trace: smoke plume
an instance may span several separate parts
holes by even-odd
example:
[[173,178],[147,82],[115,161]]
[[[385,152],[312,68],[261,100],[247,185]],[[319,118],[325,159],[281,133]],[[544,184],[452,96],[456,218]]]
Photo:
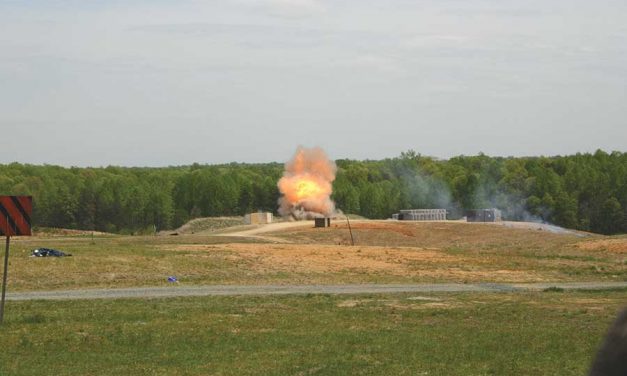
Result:
[[290,217],[294,219],[307,219],[332,216],[335,212],[335,204],[330,197],[332,193],[332,183],[335,179],[337,167],[334,162],[330,160],[324,151],[320,148],[306,148],[299,146],[291,160],[285,164],[285,170],[277,185],[282,195],[279,200],[279,214],[285,217]]

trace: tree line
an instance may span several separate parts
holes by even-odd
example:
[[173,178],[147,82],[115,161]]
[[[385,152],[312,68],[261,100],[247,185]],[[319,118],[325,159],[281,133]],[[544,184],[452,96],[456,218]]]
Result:
[[[413,151],[403,152],[399,157],[373,161],[339,160],[333,195],[339,209],[371,218],[387,218],[404,208],[447,208],[450,218],[461,218],[466,209],[495,207],[501,209],[505,219],[544,221],[565,227],[607,234],[627,233],[627,153],[616,152],[608,153],[600,150],[594,153],[549,157],[520,157],[460,156],[444,160],[421,155]],[[276,212],[279,194],[276,183],[284,170],[280,163],[250,164],[198,165],[157,168],[129,168],[112,166],[104,168],[69,168],[12,163],[0,166],[0,195],[34,195],[34,225],[125,233],[136,233],[175,228],[195,217],[240,215],[259,210]]]

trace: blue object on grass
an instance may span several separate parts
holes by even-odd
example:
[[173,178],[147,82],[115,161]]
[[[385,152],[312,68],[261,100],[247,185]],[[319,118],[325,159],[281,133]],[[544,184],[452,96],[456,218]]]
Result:
[[177,278],[174,276],[170,276],[167,278],[168,282],[178,282]]

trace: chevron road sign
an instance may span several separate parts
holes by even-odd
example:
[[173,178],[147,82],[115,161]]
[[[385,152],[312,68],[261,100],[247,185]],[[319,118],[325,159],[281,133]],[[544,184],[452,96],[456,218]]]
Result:
[[10,236],[31,236],[32,196],[0,196],[0,236],[4,235],[6,238],[2,289],[0,301],[0,324],[2,323],[4,314],[4,309],[8,269],[8,263]]

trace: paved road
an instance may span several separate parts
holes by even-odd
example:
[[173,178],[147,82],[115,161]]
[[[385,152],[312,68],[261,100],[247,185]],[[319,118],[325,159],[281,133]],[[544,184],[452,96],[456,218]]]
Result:
[[199,296],[275,295],[298,294],[360,294],[409,292],[416,293],[439,292],[513,292],[540,291],[550,287],[557,287],[565,290],[592,289],[627,288],[627,282],[574,282],[572,283],[499,284],[495,283],[463,284],[446,283],[438,284],[360,284],[336,285],[236,285],[183,286],[177,285],[166,287],[157,287],[114,289],[98,289],[12,293],[7,294],[7,300],[62,300],[95,299],[140,298],[157,298]]

